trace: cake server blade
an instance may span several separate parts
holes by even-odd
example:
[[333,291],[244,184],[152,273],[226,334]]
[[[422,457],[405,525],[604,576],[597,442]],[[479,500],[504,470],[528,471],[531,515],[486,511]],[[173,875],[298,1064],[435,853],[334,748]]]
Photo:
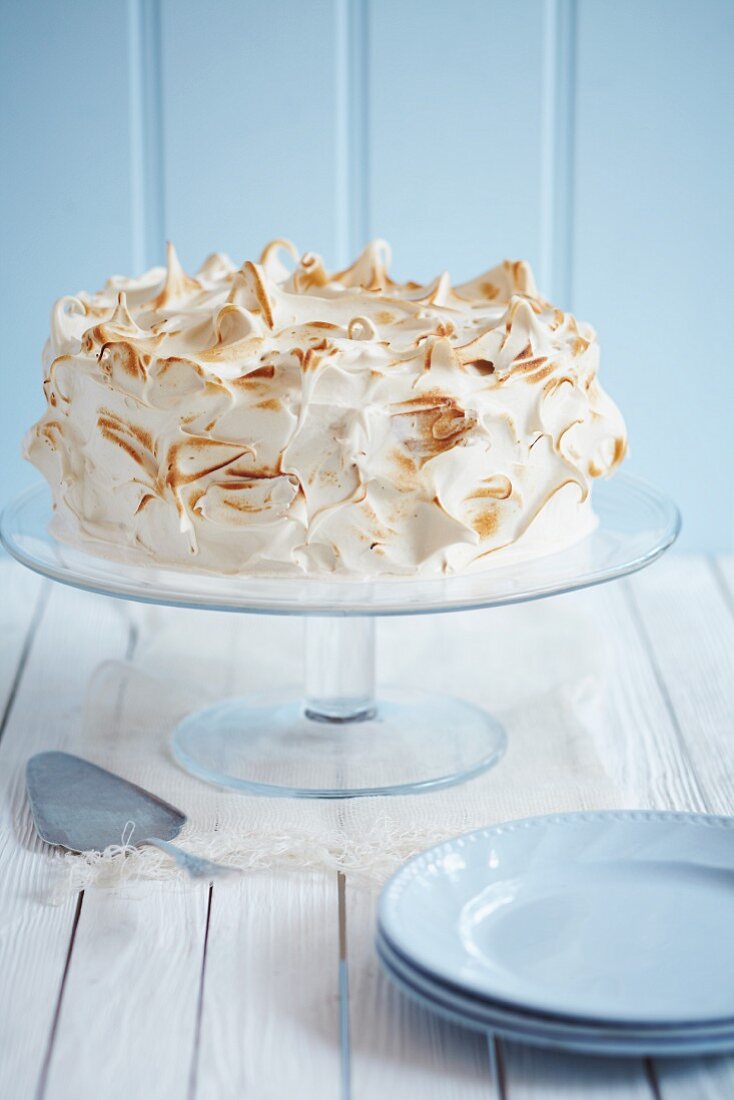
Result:
[[72,754],[50,750],[30,757],[26,767],[26,783],[29,802],[35,826],[42,841],[76,852],[100,851],[111,845],[132,844],[136,846],[152,844],[166,851],[193,877],[212,877],[237,870],[189,854],[168,843],[179,834],[187,819],[181,811],[142,788],[100,767]]

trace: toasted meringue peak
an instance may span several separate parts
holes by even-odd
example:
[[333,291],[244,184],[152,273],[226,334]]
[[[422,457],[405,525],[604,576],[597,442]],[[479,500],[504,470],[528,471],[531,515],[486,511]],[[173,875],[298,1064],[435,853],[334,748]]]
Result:
[[236,268],[230,257],[223,253],[213,252],[204,261],[198,271],[196,281],[200,285],[211,282],[215,283],[221,280],[226,281],[227,277],[233,274]]
[[88,326],[88,308],[86,304],[80,297],[64,296],[56,301],[51,311],[50,334],[50,344],[56,355],[67,354],[76,349],[84,331]]
[[388,286],[393,284],[388,272],[392,256],[390,245],[382,239],[377,239],[369,243],[354,263],[349,267],[333,276],[333,281],[345,287],[357,287],[367,290],[383,290]]
[[357,316],[350,320],[347,329],[347,335],[350,340],[372,340],[376,339],[378,335],[378,331],[375,325],[370,318]]
[[156,310],[161,310],[185,298],[201,288],[201,284],[195,279],[188,276],[181,265],[173,245],[169,240],[166,247],[166,274],[163,288],[152,302],[151,307]]
[[137,324],[130,313],[128,308],[126,295],[124,291],[120,291],[117,298],[117,303],[108,324],[112,327],[120,329],[121,331],[128,330],[134,333],[143,333]]
[[277,282],[283,282],[290,276],[290,269],[281,261],[281,252],[289,255],[294,265],[298,265],[299,257],[297,248],[289,239],[279,238],[268,243],[261,253],[260,264],[268,277]]
[[626,453],[626,432],[619,411],[597,383],[598,347],[593,329],[539,296],[529,265],[506,260],[466,283],[453,286],[447,272],[424,284],[395,282],[389,274],[390,248],[383,240],[371,242],[349,268],[330,274],[320,256],[277,238],[239,268],[221,252],[209,255],[193,279],[184,272],[171,245],[165,269],[155,268],[136,279],[114,275],[97,294],[61,298],[52,309],[50,338],[44,351],[46,413],[26,436],[26,454],[52,485],[58,536],[111,557],[227,573],[385,575],[441,575],[548,552],[580,539],[594,527],[590,490],[594,478],[612,473]]

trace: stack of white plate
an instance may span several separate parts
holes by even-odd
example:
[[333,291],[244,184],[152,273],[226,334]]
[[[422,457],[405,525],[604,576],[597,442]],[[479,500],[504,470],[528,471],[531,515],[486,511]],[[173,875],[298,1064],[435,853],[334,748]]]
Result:
[[386,885],[380,902],[377,949],[386,971],[405,993],[452,1022],[534,1045],[598,1054],[682,1056],[734,1051],[734,819],[678,813],[611,812],[572,814],[522,820],[471,833],[442,844],[409,861]]

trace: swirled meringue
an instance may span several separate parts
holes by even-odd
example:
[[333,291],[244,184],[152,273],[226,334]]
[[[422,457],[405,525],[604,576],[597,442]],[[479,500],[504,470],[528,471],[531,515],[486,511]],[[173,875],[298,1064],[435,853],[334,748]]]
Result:
[[528,264],[506,261],[467,283],[453,287],[446,273],[426,285],[392,281],[386,242],[374,241],[348,269],[330,275],[318,254],[299,255],[289,241],[273,241],[257,263],[246,261],[239,269],[221,253],[210,256],[193,279],[183,271],[170,245],[166,269],[156,267],[137,279],[112,277],[100,292],[61,298],[52,309],[51,336],[44,352],[46,412],[25,438],[25,452],[52,486],[57,536],[103,555],[226,573],[387,575],[444,574],[553,551],[584,537],[595,525],[589,492],[592,479],[612,472],[626,452],[623,418],[597,381],[598,347],[593,329],[540,298]]

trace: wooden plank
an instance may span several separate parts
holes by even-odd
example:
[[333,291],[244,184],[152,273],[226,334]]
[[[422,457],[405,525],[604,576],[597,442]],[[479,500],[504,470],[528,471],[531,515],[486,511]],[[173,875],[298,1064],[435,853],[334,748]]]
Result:
[[0,225],[0,300],[2,304],[3,351],[0,412],[0,505],[39,475],[20,458],[19,437],[43,408],[39,365],[52,302],[61,295],[95,289],[114,271],[129,271],[133,260],[131,230],[128,77],[129,64],[126,5],[109,0],[94,3],[48,4],[36,2],[2,4],[0,8],[0,99],[3,105],[1,131],[4,170],[0,174],[0,208],[6,212]]
[[544,46],[542,4],[537,0],[519,0],[511,5],[483,0],[461,0],[450,5],[433,0],[402,0],[401,4],[378,0],[370,4],[367,40],[369,150],[366,155],[369,233],[389,239],[394,248],[397,277],[430,279],[447,267],[457,280],[475,275],[504,258],[524,258],[540,269],[543,203],[541,189],[542,102]]
[[722,1058],[671,1060],[656,1060],[655,1069],[659,1100],[730,1100],[734,1093],[734,1059],[730,1057]]
[[600,692],[595,704],[598,712],[590,726],[602,764],[629,807],[703,810],[704,796],[691,770],[687,746],[681,742],[650,659],[649,650],[632,613],[624,581],[559,598],[558,602],[574,600],[583,618],[590,623],[590,636],[603,652]]
[[350,880],[347,891],[347,918],[346,927],[349,971],[352,1092],[353,1100],[401,1100],[408,1096],[420,1096],[422,1100],[492,1100],[501,1097],[497,1081],[492,1072],[488,1038],[451,1025],[413,1003],[393,986],[379,965],[374,946],[375,921],[378,890]]
[[30,645],[43,608],[39,598],[42,583],[40,577],[19,566],[0,552],[0,730],[4,726],[28,655]]
[[734,554],[728,554],[718,556],[712,560],[712,566],[715,575],[722,589],[722,594],[726,602],[734,615]]
[[[706,559],[672,556],[630,583],[633,611],[639,618],[640,631],[651,651],[651,661],[680,738],[687,751],[707,808],[713,812],[734,814],[734,743],[734,619],[727,586],[731,559],[725,560],[719,572]],[[692,1059],[683,1064],[675,1061],[655,1060],[652,1070],[662,1100],[686,1100],[690,1097],[726,1100],[734,1094],[734,1058]]]
[[[671,378],[686,378],[691,370],[691,353],[682,333],[679,304],[700,296],[700,271],[706,271],[706,310],[709,316],[723,316],[729,307],[728,281],[734,241],[734,128],[729,124],[734,103],[734,5],[725,0],[695,4],[682,0],[616,0],[580,0],[578,5],[574,204],[574,310],[596,327],[603,347],[601,377],[624,411],[632,441],[629,468],[674,495],[685,517],[680,547],[690,549],[731,547],[731,507],[713,507],[706,487],[731,468],[729,412],[732,404],[731,371],[725,356],[712,356],[695,384],[685,387],[685,400],[671,397]],[[677,441],[691,438],[691,425],[706,425],[696,436],[696,462]],[[653,415],[664,394],[665,416]],[[685,232],[671,232],[671,226],[685,227]]]
[[651,658],[666,701],[705,799],[706,806],[711,812],[734,813],[734,618],[709,563],[704,558],[687,558],[674,555],[631,581],[629,587],[641,630],[652,650]]
[[183,263],[193,269],[213,250],[228,250],[236,262],[258,257],[265,242],[280,235],[292,238],[300,249],[321,252],[331,264],[336,261],[336,210],[339,204],[339,130],[337,104],[338,37],[332,0],[300,4],[259,0],[245,4],[232,0],[219,0],[205,20],[197,0],[163,0],[162,15],[166,233],[174,240]]
[[562,1100],[573,1097],[594,1100],[656,1100],[643,1064],[637,1059],[625,1059],[575,1055],[552,1051],[541,1051],[515,1044],[505,1044],[505,1068],[508,1100]]
[[187,1096],[197,1020],[197,1008],[209,887],[173,882],[131,884],[117,891],[99,888],[85,892],[54,1043],[44,1100],[105,1097],[111,1100],[135,1096],[164,1099]]
[[127,623],[109,601],[56,585],[31,649],[0,746],[0,972],[0,1021],[0,1096],[22,1100],[32,1095],[39,1079],[54,1023],[77,901],[74,896],[59,904],[51,904],[55,866],[47,847],[37,839],[26,804],[23,771],[27,758],[38,750],[71,745],[80,720],[81,702],[88,677],[99,660],[123,653],[128,637]]
[[[142,1090],[148,1095],[236,1096],[245,1091],[264,1096],[287,1095],[300,1085],[300,1095],[337,1095],[339,1056],[335,1022],[333,1042],[316,1058],[308,1047],[313,1038],[310,1020],[322,1013],[325,1031],[336,1018],[335,995],[338,969],[335,893],[307,881],[299,890],[295,879],[271,880],[260,877],[213,887],[210,911],[206,894],[167,883],[127,884],[114,892],[86,891],[51,1062],[46,1100],[64,1096],[71,1083],[83,1096],[92,1081],[105,1081],[108,1095],[126,1097]],[[192,646],[214,646],[207,664],[207,687],[214,695],[231,693],[239,664],[246,667],[253,640],[241,617],[182,611],[133,610],[138,660],[144,665],[153,648],[157,673],[182,676],[175,657],[169,670],[165,658],[168,631],[192,637]],[[87,750],[121,772],[158,790],[191,813],[193,821],[211,821],[213,809],[221,805],[224,819],[229,795],[192,780],[180,768],[164,765],[156,750],[162,731],[152,713],[149,728],[137,729],[134,700],[124,698],[118,710],[122,736],[87,737]],[[104,1009],[116,978],[123,970],[132,989],[113,1014]],[[123,682],[124,666],[116,666],[97,685],[107,692]],[[292,926],[307,928],[288,953],[282,948]],[[322,926],[330,944],[323,956],[312,945]],[[88,1017],[94,1017],[84,1057],[77,1053]],[[290,995],[294,972],[298,973],[303,1003]],[[279,1058],[283,1033],[295,1060]],[[291,1001],[298,1013],[287,1026],[281,1019]],[[105,1051],[105,1065],[94,1071],[94,1049]],[[280,980],[270,981],[268,969],[280,970]],[[261,1039],[264,1019],[270,1045]],[[155,1063],[155,1077],[151,1084],[150,1067]]]
[[[186,1096],[190,1091],[199,1023],[199,1004],[210,895],[209,885],[176,881],[126,883],[112,891],[102,887],[86,891],[57,1027],[44,1100],[61,1100],[69,1094],[126,1098],[140,1093],[154,1097]],[[108,669],[101,690],[112,693],[117,702],[96,714],[105,726],[98,738],[87,729],[85,746],[107,766],[155,790],[160,790],[160,741],[167,731],[157,730],[154,717],[144,736],[129,726],[135,702],[126,686],[124,665]],[[236,618],[173,610],[152,611],[118,603],[117,609],[129,619],[131,634],[126,656],[143,655],[162,629],[195,631],[200,641],[209,629],[234,634]],[[193,784],[183,772],[173,768],[176,791],[170,796],[175,805],[187,805],[185,793]],[[213,673],[212,690],[226,692],[232,671],[224,661]],[[107,1009],[111,998],[115,1000],[115,1012]]]
[[271,1100],[294,1097],[334,1100],[340,1096],[337,893],[335,875],[294,873],[290,875],[253,874],[214,889],[203,992],[199,1053],[196,1074],[197,1096],[227,1099],[248,1096]]

